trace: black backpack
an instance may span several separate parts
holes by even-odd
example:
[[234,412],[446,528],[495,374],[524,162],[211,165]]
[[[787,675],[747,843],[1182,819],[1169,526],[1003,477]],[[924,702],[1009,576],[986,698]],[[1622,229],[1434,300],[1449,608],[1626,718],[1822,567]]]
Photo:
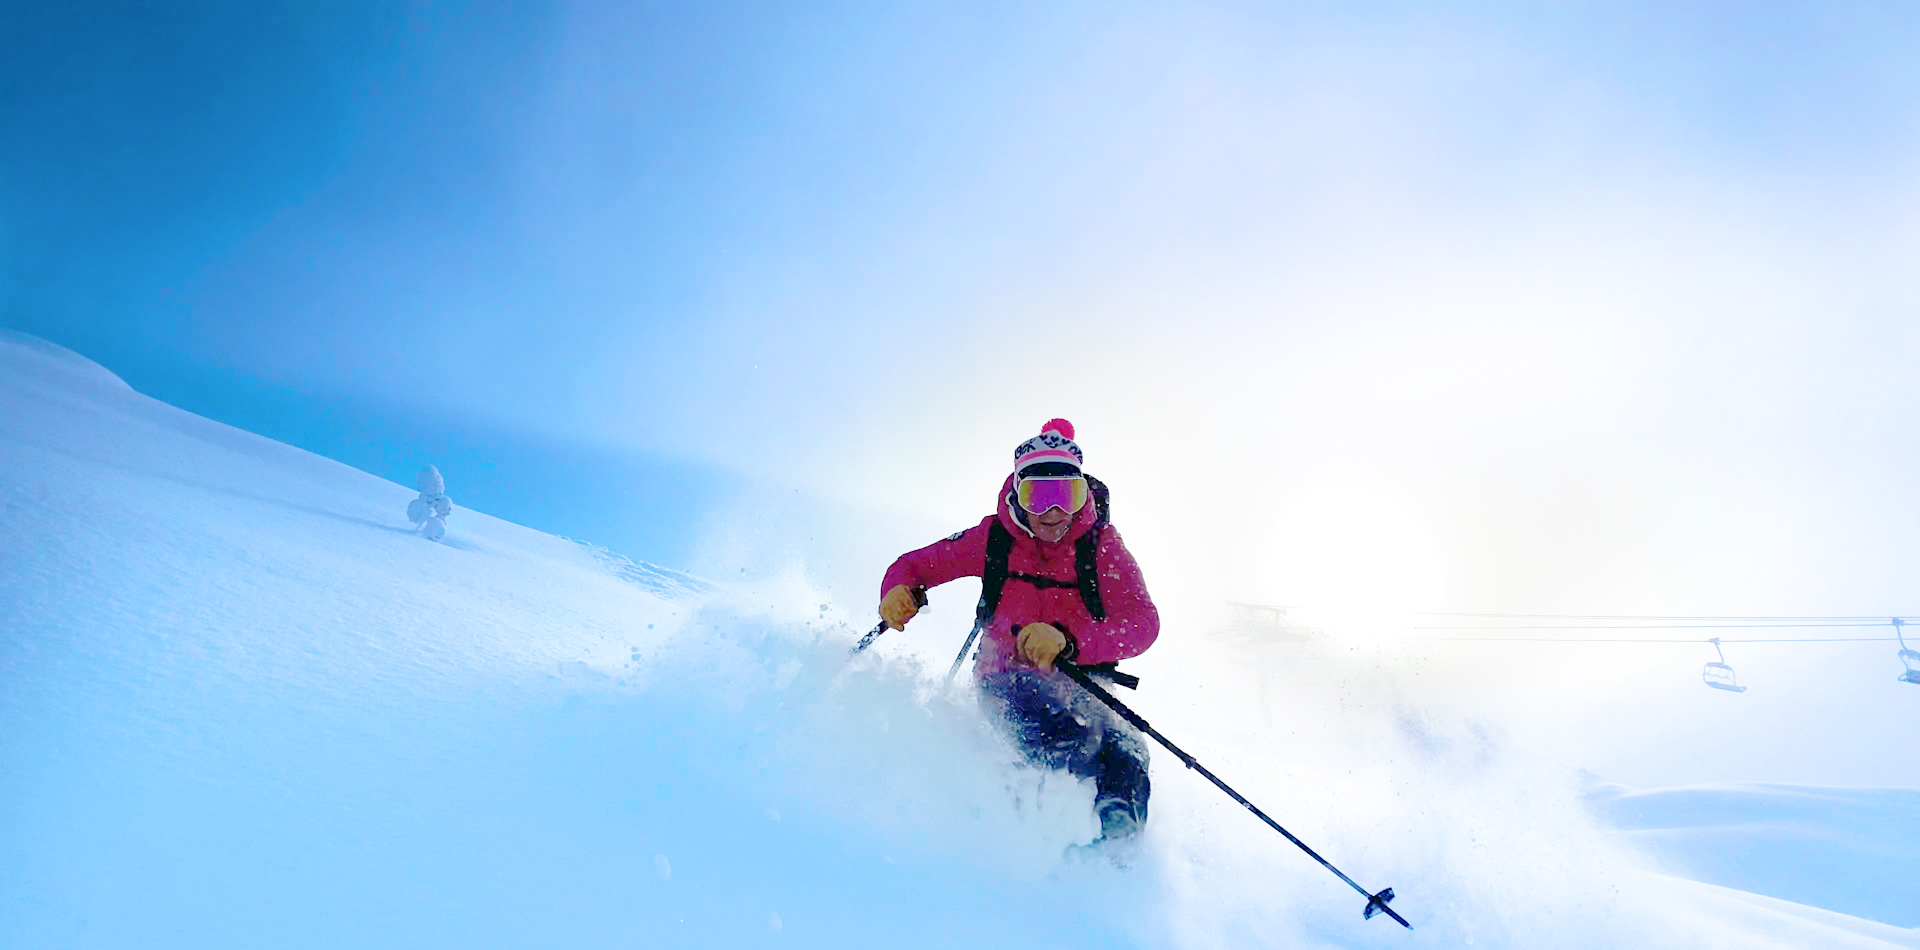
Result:
[[1102,530],[1110,524],[1109,488],[1093,476],[1085,476],[1097,513],[1095,525],[1075,541],[1075,581],[1066,581],[1009,570],[1009,560],[1014,538],[997,517],[990,522],[982,581],[982,592],[976,608],[976,630],[983,628],[996,610],[1006,583],[1010,580],[1018,580],[1040,588],[1077,587],[1089,614],[1096,620],[1104,620],[1106,616],[1099,589],[1096,557]]

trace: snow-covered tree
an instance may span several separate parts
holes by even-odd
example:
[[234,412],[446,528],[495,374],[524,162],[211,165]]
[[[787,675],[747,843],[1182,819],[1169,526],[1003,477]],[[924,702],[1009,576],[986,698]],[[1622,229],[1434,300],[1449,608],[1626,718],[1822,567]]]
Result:
[[444,478],[434,465],[428,465],[417,475],[416,486],[420,492],[420,496],[409,503],[408,516],[420,535],[432,541],[439,541],[444,537],[446,529],[446,518],[451,514],[451,499],[446,495]]

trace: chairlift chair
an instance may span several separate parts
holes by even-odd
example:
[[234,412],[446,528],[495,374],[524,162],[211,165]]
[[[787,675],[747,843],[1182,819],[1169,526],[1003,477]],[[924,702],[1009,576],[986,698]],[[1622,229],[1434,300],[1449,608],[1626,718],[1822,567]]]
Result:
[[[1724,662],[1724,654],[1720,648],[1720,638],[1712,638],[1708,641],[1714,645],[1721,661],[1707,663],[1703,668],[1702,675],[1704,683],[1713,688],[1735,692],[1744,692],[1747,687],[1738,685],[1733,668]],[[1920,655],[1916,655],[1915,659],[1920,661]]]
[[1906,646],[1902,630],[1904,623],[1903,618],[1893,618],[1892,623],[1901,646],[1898,655],[1906,669],[1896,680],[1920,685],[1920,653]]

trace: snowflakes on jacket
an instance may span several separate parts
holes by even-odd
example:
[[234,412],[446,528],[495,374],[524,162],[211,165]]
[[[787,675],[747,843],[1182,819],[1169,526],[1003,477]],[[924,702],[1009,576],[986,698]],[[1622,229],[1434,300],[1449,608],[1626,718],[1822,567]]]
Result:
[[1054,578],[1066,586],[1041,588],[1010,575],[992,620],[984,632],[975,675],[981,676],[1024,665],[1014,649],[1013,627],[1036,622],[1049,622],[1072,636],[1077,648],[1076,662],[1083,664],[1107,663],[1139,655],[1157,639],[1159,620],[1138,566],[1113,525],[1102,527],[1095,560],[1106,619],[1094,620],[1076,588],[1075,541],[1094,528],[1098,515],[1090,502],[1077,513],[1067,536],[1055,543],[1040,542],[1014,516],[1011,506],[1013,478],[1010,474],[1001,488],[996,512],[970,528],[898,558],[887,571],[881,585],[882,594],[896,585],[933,587],[961,577],[983,575],[989,527],[997,518],[1014,539],[1008,562],[1009,575],[1025,574]]

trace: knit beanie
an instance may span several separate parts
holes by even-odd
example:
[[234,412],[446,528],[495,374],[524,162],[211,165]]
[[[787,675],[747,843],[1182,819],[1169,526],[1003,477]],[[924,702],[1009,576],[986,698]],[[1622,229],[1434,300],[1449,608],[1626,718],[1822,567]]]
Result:
[[[1015,450],[1015,473],[1026,474],[1029,467],[1049,464],[1048,474],[1079,474],[1084,457],[1080,449],[1073,440],[1074,428],[1066,419],[1055,418],[1044,423],[1040,434],[1021,443]],[[1070,471],[1053,466],[1070,467]]]

